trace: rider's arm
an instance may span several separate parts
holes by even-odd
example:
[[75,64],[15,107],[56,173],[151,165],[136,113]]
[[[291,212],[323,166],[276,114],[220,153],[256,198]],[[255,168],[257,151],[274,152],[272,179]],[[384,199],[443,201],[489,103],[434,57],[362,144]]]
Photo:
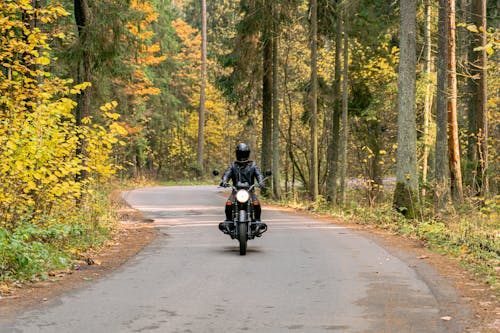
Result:
[[254,174],[259,184],[262,184],[264,180],[265,177],[264,176],[256,164],[254,164]]
[[225,171],[222,177],[221,182],[222,183],[228,183],[228,182],[232,175],[232,163]]

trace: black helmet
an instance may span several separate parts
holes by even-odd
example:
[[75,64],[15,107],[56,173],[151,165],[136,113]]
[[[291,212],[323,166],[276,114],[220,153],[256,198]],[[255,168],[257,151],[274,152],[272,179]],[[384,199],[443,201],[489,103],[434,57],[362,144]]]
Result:
[[236,148],[236,157],[237,161],[243,162],[247,161],[250,155],[250,149],[248,145],[244,143],[239,143]]

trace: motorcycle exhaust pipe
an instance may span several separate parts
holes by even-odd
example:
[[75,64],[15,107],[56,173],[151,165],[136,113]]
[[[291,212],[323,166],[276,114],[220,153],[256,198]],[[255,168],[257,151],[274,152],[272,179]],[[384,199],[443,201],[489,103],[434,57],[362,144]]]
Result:
[[219,230],[225,234],[230,234],[230,231],[228,223],[221,222],[220,224],[219,222]]
[[267,228],[267,224],[263,223],[260,223],[257,225],[258,229],[256,231],[256,236],[258,237],[263,234],[263,233],[267,231],[268,227]]

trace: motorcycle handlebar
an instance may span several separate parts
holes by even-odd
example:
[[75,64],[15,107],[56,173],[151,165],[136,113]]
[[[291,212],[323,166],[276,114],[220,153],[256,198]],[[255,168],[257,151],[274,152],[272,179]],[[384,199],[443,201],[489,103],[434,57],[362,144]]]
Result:
[[[218,188],[230,188],[234,191],[238,191],[238,188],[237,188],[233,185],[226,183],[226,184],[222,186],[218,186]],[[254,184],[247,189],[250,192],[256,187],[262,188],[263,187],[258,184]],[[267,180],[268,178],[269,177],[265,177],[262,181],[263,182]]]

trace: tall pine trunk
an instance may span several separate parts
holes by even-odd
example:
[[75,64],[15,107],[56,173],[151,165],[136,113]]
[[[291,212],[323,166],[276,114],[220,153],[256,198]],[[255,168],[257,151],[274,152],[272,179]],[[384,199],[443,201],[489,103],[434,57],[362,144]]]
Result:
[[340,120],[342,99],[340,95],[341,87],[340,83],[341,77],[341,65],[342,39],[342,21],[338,12],[338,5],[337,7],[335,45],[335,60],[333,90],[333,105],[331,134],[330,143],[328,149],[328,163],[329,167],[328,188],[327,192],[329,201],[333,204],[335,204],[337,200],[337,180],[338,176],[340,131]]
[[277,20],[278,18],[277,6],[274,2],[273,7],[273,35],[272,39],[273,41],[272,45],[273,53],[273,126],[273,161],[272,165],[273,179],[273,195],[276,200],[281,199],[280,168],[279,130],[279,118],[280,114],[279,103],[278,71],[279,61],[279,54],[278,50],[279,40],[279,32]]
[[[77,64],[77,83],[80,84],[84,82],[92,82],[91,61],[91,51],[88,49],[89,45],[87,28],[90,23],[89,10],[86,0],[74,0],[74,12],[76,25],[78,30],[79,42],[81,49],[81,56]],[[91,87],[83,90],[78,97],[78,104],[75,110],[76,126],[82,126],[82,119],[90,116]],[[86,142],[82,138],[76,152],[79,155],[86,156]],[[78,177],[78,180],[83,180],[87,178],[87,173],[83,170]]]
[[449,200],[449,179],[447,133],[447,102],[448,98],[447,91],[448,87],[447,78],[448,46],[448,33],[448,7],[447,0],[439,0],[438,19],[438,36],[437,71],[437,91],[436,130],[435,163],[434,171],[435,173],[434,198],[434,207],[437,214],[444,209]]
[[311,160],[310,181],[310,194],[313,201],[315,201],[319,195],[318,158],[318,143],[317,124],[318,120],[317,109],[317,37],[317,0],[311,0],[310,3],[311,19],[310,36],[311,58],[311,80],[310,103],[310,107],[311,117],[310,121],[311,133],[311,152],[312,156]]
[[448,36],[447,40],[448,44],[448,94],[449,94],[447,106],[448,122],[448,158],[450,173],[450,188],[453,201],[458,204],[463,202],[463,196],[462,179],[459,146],[459,135],[457,111],[457,87],[456,64],[456,35],[455,12],[455,0],[448,0]]
[[346,25],[344,20],[343,43],[343,57],[342,80],[342,121],[341,136],[340,159],[340,183],[339,204],[342,208],[346,201],[346,185],[347,155],[348,133],[349,126],[348,121],[348,56],[349,54],[348,49],[349,43]]
[[473,158],[475,178],[473,184],[477,194],[483,196],[487,195],[489,191],[489,183],[487,175],[488,165],[488,124],[487,101],[487,56],[485,47],[487,43],[486,26],[486,0],[476,0],[472,2],[471,10],[472,20],[478,29],[478,32],[474,32],[471,46],[472,52],[472,65],[471,72],[474,78],[472,81],[473,87],[472,102],[473,112],[469,113],[470,131],[470,135],[472,143],[470,148],[474,152],[470,154]]
[[[264,10],[267,15],[264,19],[263,26],[262,40],[263,46],[263,89],[262,96],[263,100],[262,119],[262,130],[261,167],[264,171],[272,168],[272,102],[273,71],[272,69],[273,63],[272,38],[272,15],[268,15],[272,13],[272,0],[266,0]],[[264,189],[261,193],[265,196],[269,193]]]
[[201,14],[202,22],[202,29],[201,33],[202,37],[201,54],[201,76],[200,99],[198,129],[197,163],[200,172],[203,172],[204,166],[204,136],[205,116],[206,86],[207,58],[207,19],[206,0],[202,0]]
[[396,186],[394,194],[393,206],[409,218],[415,218],[418,200],[418,185],[416,135],[416,114],[415,105],[416,83],[416,0],[400,0],[400,56],[398,76],[398,123],[396,177]]

